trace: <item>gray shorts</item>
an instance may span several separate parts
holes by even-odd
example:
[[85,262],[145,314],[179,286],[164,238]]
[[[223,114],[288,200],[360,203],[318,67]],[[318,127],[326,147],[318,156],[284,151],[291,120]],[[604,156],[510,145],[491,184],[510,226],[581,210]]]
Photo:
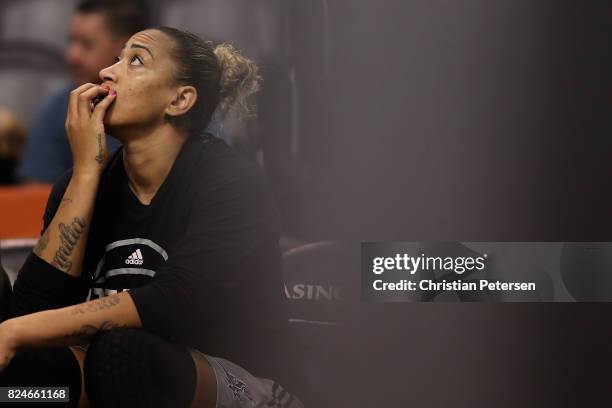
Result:
[[[214,371],[217,385],[217,398],[215,408],[244,408],[248,407],[287,408],[304,408],[303,404],[296,396],[291,394],[275,381],[269,379],[256,377],[251,374],[241,367],[225,359],[208,355],[194,349],[190,349],[194,352],[205,358]],[[89,346],[90,345],[70,346],[81,350],[86,353]]]
[[289,408],[305,408],[298,398],[287,391],[280,385],[273,380],[255,377],[244,369],[229,361],[221,358],[204,355],[213,369],[216,377],[217,387],[217,395],[216,408],[243,408],[250,407]]

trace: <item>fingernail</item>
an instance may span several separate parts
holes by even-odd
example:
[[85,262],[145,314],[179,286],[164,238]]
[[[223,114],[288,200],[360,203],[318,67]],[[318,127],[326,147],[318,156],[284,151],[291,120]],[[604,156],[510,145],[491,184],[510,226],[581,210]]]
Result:
[[101,85],[100,88],[108,91],[110,89],[109,87],[105,85]]
[[109,95],[114,96],[117,94],[115,90],[111,90],[109,93]]

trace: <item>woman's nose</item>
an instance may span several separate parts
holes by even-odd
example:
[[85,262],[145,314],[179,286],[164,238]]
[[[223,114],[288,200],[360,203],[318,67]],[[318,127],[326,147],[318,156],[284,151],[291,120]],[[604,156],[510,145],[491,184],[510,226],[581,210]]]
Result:
[[99,71],[99,77],[103,83],[108,81],[115,82],[116,80],[116,75],[114,72],[113,67],[115,66],[109,66]]

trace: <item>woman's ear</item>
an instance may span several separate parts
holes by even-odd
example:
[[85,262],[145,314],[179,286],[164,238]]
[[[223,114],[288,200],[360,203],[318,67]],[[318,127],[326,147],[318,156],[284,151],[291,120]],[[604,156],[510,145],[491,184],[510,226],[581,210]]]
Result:
[[192,86],[182,86],[177,89],[175,96],[167,107],[165,111],[167,115],[175,117],[183,115],[192,108],[195,103],[197,99],[197,93],[196,89]]

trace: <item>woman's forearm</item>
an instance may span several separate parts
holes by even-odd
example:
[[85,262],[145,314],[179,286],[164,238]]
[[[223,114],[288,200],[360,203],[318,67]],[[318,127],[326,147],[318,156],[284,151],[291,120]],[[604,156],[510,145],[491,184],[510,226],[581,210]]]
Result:
[[12,339],[16,348],[29,347],[56,347],[88,343],[91,337],[100,331],[109,330],[116,327],[126,327],[141,328],[141,322],[136,308],[128,292],[121,292],[99,299],[59,309],[43,311],[8,320],[1,325],[6,331],[11,333]]
[[[87,83],[70,92],[68,110],[65,124],[67,136],[72,152],[74,166],[72,177],[54,217],[44,233],[34,251],[36,255],[64,272],[74,276],[80,276],[84,254],[100,177],[108,159],[107,143],[103,121],[106,110],[114,100],[115,94],[109,94],[109,89],[91,83]],[[92,109],[92,100],[100,96],[104,98]]]
[[35,254],[58,269],[73,276],[80,276],[85,249],[91,221],[100,175],[95,173],[87,174],[74,172],[53,219],[43,234],[34,250]]

